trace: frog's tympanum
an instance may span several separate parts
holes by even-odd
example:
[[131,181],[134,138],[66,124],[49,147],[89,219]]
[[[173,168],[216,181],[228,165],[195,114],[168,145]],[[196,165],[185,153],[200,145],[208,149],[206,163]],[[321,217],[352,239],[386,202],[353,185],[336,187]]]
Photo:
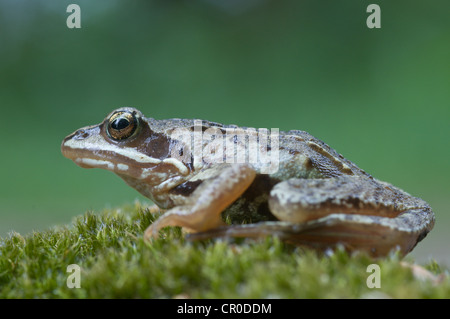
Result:
[[[376,179],[321,141],[303,131],[278,132],[275,136],[258,130],[198,120],[175,119],[161,120],[146,118],[135,108],[125,107],[113,111],[100,124],[81,128],[65,138],[62,144],[62,153],[81,167],[106,169],[118,175],[129,185],[150,199],[166,212],[145,230],[144,238],[148,239],[159,236],[159,229],[168,226],[179,226],[188,231],[190,239],[202,239],[216,237],[243,237],[256,238],[272,235],[290,243],[312,247],[321,250],[341,245],[350,251],[365,251],[374,256],[383,256],[396,249],[402,254],[408,253],[434,226],[434,214],[427,203],[390,184]],[[277,163],[268,170],[267,157]]]

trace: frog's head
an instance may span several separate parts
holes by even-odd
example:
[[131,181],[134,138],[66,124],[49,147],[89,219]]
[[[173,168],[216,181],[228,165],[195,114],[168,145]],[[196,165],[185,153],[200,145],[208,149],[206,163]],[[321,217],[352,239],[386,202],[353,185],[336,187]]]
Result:
[[[157,185],[166,179],[173,173],[163,162],[165,155],[161,150],[167,142],[161,134],[155,134],[151,129],[148,121],[139,110],[129,107],[124,107],[115,110],[108,115],[103,122],[97,125],[89,126],[80,129],[71,134],[64,139],[61,146],[62,154],[73,161],[78,165],[85,168],[101,168],[114,172],[135,188],[146,196],[150,197],[148,186]],[[155,147],[154,141],[158,142],[159,147]]]

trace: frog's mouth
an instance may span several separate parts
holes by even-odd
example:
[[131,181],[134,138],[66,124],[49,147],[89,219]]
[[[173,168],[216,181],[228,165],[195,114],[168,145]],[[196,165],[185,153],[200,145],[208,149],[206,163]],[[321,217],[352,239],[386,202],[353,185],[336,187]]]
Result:
[[118,174],[123,174],[138,178],[148,177],[142,174],[143,170],[150,170],[162,162],[162,160],[154,158],[138,152],[132,148],[115,144],[110,142],[102,135],[100,126],[96,125],[80,129],[71,134],[64,139],[61,145],[62,155],[72,160],[79,166],[85,168],[99,168],[108,170]]
[[104,150],[103,147],[84,142],[73,140],[70,134],[63,142],[61,148],[62,154],[67,158],[71,159],[74,163],[83,168],[99,168],[108,170],[117,173],[126,173],[129,171],[129,167],[126,163],[128,158],[110,150]]
[[[74,163],[83,168],[100,168],[109,170],[114,172],[115,166],[112,162],[107,160],[99,151],[95,152],[88,151],[81,148],[79,149],[69,147],[65,146],[63,141],[61,149],[63,156],[72,160]],[[97,154],[98,156],[93,155]]]
[[102,168],[110,170],[114,170],[114,164],[102,156],[99,147],[103,144],[98,138],[100,130],[98,126],[88,127],[76,131],[66,137],[61,144],[61,149],[63,156],[72,160],[79,166],[85,168]]

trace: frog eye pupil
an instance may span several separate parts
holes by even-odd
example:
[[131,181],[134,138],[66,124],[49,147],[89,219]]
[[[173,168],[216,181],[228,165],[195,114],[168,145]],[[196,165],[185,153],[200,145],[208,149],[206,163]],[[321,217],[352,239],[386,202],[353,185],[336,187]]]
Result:
[[139,122],[134,113],[126,111],[119,111],[113,114],[108,118],[107,132],[110,137],[115,140],[122,140],[128,138],[133,135],[137,128]]
[[116,130],[121,130],[126,128],[130,123],[127,119],[123,118],[118,118],[120,119],[116,119],[111,123],[111,127]]

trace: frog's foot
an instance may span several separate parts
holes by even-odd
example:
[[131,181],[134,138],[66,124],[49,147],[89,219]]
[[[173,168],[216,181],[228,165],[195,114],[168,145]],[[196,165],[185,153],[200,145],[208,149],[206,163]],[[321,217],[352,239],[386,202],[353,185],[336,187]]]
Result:
[[180,207],[176,207],[168,211],[162,216],[147,228],[144,234],[144,239],[149,240],[152,238],[159,238],[159,230],[165,227],[170,226],[178,226],[186,228],[189,231],[194,232],[200,229],[206,229],[215,228],[224,224],[220,218],[213,218],[213,216],[206,216],[210,218],[203,218],[203,213],[200,211],[192,211],[192,207],[186,206],[182,206]]
[[232,203],[248,188],[255,178],[255,171],[249,165],[243,164],[230,166],[225,169],[215,178],[204,182],[201,186],[194,191],[187,205],[175,207],[171,209],[148,227],[144,234],[144,239],[148,240],[159,236],[159,230],[167,226],[178,226],[186,228],[192,232],[206,231],[224,225],[220,214]]

